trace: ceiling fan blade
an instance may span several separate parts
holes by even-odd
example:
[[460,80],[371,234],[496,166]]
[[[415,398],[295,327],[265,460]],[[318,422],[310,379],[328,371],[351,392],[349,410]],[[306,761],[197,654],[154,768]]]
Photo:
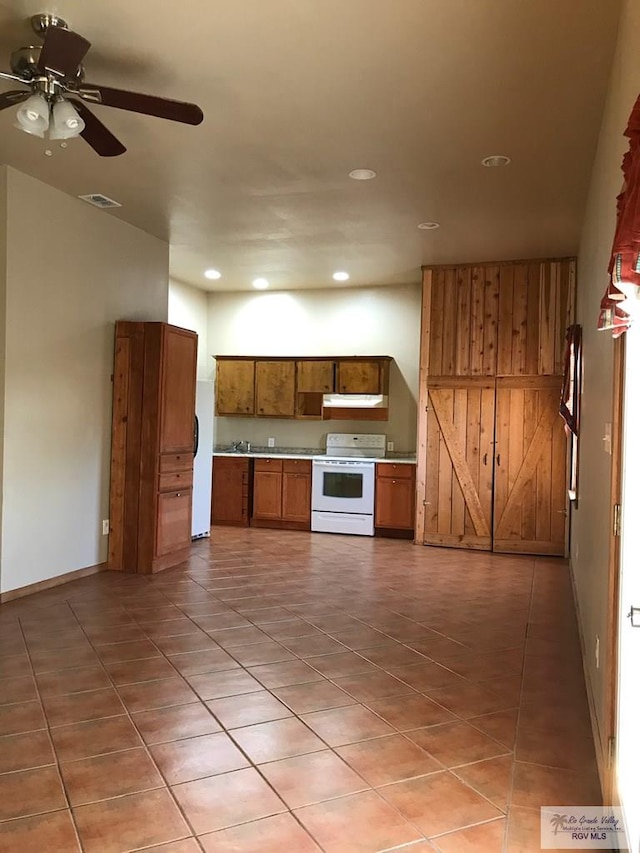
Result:
[[30,92],[18,91],[8,91],[0,94],[0,111],[20,103],[25,100],[30,96]]
[[199,125],[204,118],[202,110],[195,104],[167,99],[150,95],[86,83],[78,87],[77,94],[85,99],[94,103],[149,115],[193,125]]
[[29,85],[29,81],[25,80],[18,76],[14,74],[7,72],[0,71],[0,79],[7,80],[20,83],[25,85]]
[[38,62],[38,68],[41,73],[51,72],[58,76],[66,78],[74,78],[83,59],[92,43],[73,31],[54,26],[49,26],[46,31],[44,42]]
[[121,155],[126,151],[125,147],[97,117],[80,101],[72,99],[75,107],[86,124],[80,135],[99,155],[108,157]]

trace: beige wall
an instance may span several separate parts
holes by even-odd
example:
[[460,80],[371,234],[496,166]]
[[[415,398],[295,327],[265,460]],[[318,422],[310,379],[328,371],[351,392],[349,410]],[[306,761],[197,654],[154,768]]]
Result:
[[[594,702],[599,732],[603,729],[605,674],[612,664],[607,658],[608,551],[610,502],[611,458],[605,451],[602,439],[606,424],[612,420],[612,366],[613,343],[610,333],[596,331],[599,303],[607,282],[607,269],[615,224],[616,197],[621,187],[621,160],[627,144],[622,135],[633,104],[640,91],[640,65],[637,59],[637,43],[640,36],[640,0],[624,0],[622,11],[619,38],[591,183],[579,254],[577,320],[582,324],[584,337],[584,372],[579,478],[579,505],[573,516],[571,559],[578,599],[579,617],[586,650],[586,671]],[[595,637],[600,637],[600,667],[595,666]]]
[[167,320],[169,245],[107,214],[10,168],[7,174],[7,273],[4,447],[3,452],[2,567],[1,588],[4,592],[105,561],[108,538],[101,535],[101,519],[108,517],[114,320]]
[[174,280],[170,280],[169,284],[168,305],[168,323],[195,331],[198,335],[198,355],[197,376],[199,380],[207,380],[212,378],[214,370],[214,363],[209,354],[207,344],[208,327],[207,316],[208,304],[206,292]]
[[276,446],[307,447],[323,446],[327,432],[384,432],[399,451],[415,451],[421,294],[419,285],[362,289],[348,288],[338,291],[304,291],[254,294],[240,293],[209,294],[208,348],[211,355],[231,355],[315,356],[324,355],[388,355],[395,359],[390,375],[390,417],[388,422],[346,421],[302,421],[253,418],[216,418],[213,441],[222,445],[237,439],[248,440],[255,444],[266,445],[268,436],[276,438]]

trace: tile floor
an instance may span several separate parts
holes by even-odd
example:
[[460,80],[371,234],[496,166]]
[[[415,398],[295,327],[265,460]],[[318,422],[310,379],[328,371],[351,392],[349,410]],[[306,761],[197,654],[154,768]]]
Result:
[[600,800],[568,571],[563,561],[415,547],[410,542],[277,531],[216,528],[211,540],[195,544],[189,563],[151,578],[104,573],[0,606],[0,851],[114,853],[137,850],[177,853],[371,852],[401,849],[410,853],[526,853],[539,850],[539,805],[597,804]]

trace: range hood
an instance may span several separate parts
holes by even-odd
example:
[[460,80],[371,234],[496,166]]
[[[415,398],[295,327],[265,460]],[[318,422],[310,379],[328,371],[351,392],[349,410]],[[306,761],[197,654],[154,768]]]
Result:
[[388,396],[380,394],[325,394],[322,399],[323,408],[340,408],[363,409],[375,409],[388,408]]

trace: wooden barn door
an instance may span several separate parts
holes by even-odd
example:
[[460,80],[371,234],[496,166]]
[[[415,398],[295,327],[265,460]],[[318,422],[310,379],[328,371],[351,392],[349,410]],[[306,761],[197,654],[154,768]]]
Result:
[[427,456],[424,544],[492,550],[492,508],[493,454],[495,399],[495,379],[487,377],[473,377],[430,379],[428,395]]
[[513,377],[496,379],[496,433],[494,483],[493,551],[555,555],[564,555],[566,526],[566,439],[563,421],[558,412],[562,378],[553,376]]

